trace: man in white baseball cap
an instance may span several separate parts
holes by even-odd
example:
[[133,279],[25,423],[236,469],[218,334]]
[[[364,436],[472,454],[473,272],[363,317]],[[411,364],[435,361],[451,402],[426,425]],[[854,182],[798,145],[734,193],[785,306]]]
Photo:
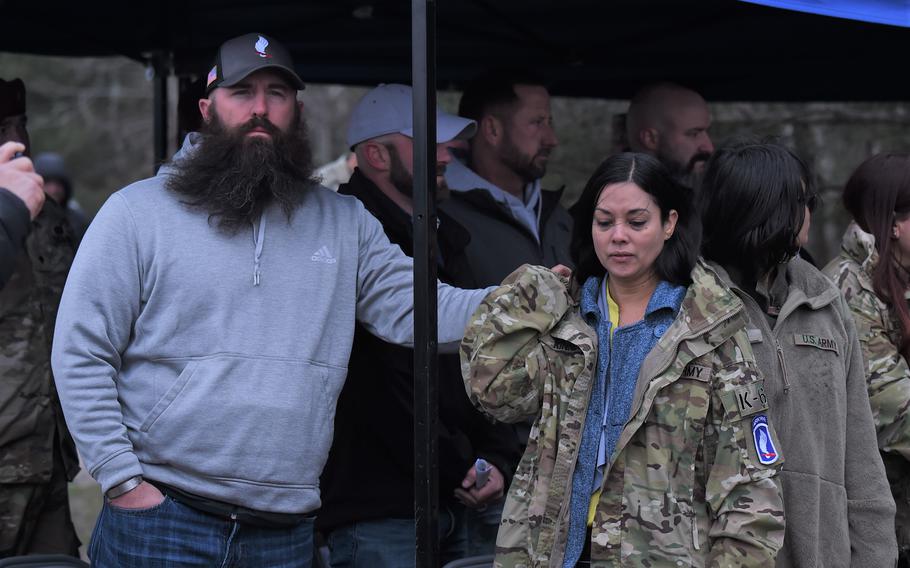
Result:
[[[413,188],[413,124],[411,87],[399,84],[381,84],[364,96],[355,108],[350,119],[347,134],[348,144],[357,155],[359,170],[395,203],[410,215],[412,209],[411,196]],[[436,121],[437,163],[437,199],[444,198],[447,190],[444,177],[445,169],[452,159],[448,148],[472,137],[476,131],[476,121],[437,111]]]

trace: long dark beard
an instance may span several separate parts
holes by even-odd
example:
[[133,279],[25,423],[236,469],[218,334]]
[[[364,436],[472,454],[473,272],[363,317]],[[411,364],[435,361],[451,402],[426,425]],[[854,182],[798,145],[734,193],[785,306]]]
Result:
[[[172,163],[172,173],[167,178],[166,187],[186,198],[184,203],[209,213],[209,221],[228,233],[234,233],[258,218],[265,207],[273,202],[279,205],[289,220],[309,189],[316,183],[313,179],[312,153],[303,121],[296,118],[288,132],[283,132],[268,120],[257,117],[234,129],[225,128],[215,112],[212,121],[203,127],[201,143],[190,156]],[[257,127],[266,129],[271,135],[271,139],[245,136],[248,132]]]

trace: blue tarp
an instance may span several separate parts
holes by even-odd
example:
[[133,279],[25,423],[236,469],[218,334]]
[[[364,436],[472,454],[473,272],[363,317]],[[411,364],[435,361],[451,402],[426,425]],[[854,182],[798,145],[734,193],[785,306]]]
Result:
[[741,0],[750,3],[841,18],[906,27],[910,27],[910,0]]

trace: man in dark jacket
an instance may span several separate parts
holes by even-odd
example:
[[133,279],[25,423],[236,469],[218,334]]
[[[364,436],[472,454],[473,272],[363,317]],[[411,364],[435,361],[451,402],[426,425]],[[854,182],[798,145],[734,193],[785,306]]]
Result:
[[453,198],[440,207],[468,229],[472,238],[466,252],[478,286],[498,284],[517,267],[525,263],[548,266],[559,264],[570,265],[569,252],[572,223],[569,214],[559,203],[563,191],[542,191],[541,182],[552,153],[559,143],[553,128],[549,93],[541,81],[524,71],[496,70],[479,78],[468,86],[460,100],[459,115],[477,121],[478,132],[471,140],[463,161],[455,160],[446,171],[446,179]]
[[[414,473],[413,350],[383,342],[357,324],[348,375],[337,406],[335,438],[321,479],[322,505],[316,526],[327,533],[333,567],[368,568],[410,567],[414,565]],[[439,412],[440,548],[444,562],[466,555],[464,520],[465,507],[480,507],[501,497],[520,453],[510,427],[489,423],[471,405],[464,390],[457,354],[439,357]],[[392,243],[399,245],[406,254],[412,255],[412,197],[413,191],[411,87],[391,84],[379,86],[365,96],[352,113],[347,140],[357,154],[358,166],[349,182],[338,189],[341,194],[355,195],[380,222]],[[466,287],[469,271],[464,253],[471,236],[449,216],[440,212],[438,230],[440,280]],[[476,129],[475,122],[439,112],[437,116],[437,184],[444,189],[443,169],[452,160],[447,148],[452,141],[470,137]],[[475,458],[483,458],[493,466],[488,482],[476,485]]]
[[[450,215],[467,229],[471,237],[466,253],[474,286],[497,285],[514,270],[524,263],[547,266],[559,264],[571,266],[569,252],[572,230],[572,218],[560,203],[562,190],[548,191],[541,189],[541,180],[558,141],[553,128],[549,94],[542,80],[523,70],[494,70],[478,78],[467,87],[460,100],[459,115],[477,121],[478,132],[470,141],[462,161],[456,160],[446,169],[446,179],[453,197],[440,205],[440,210]],[[493,547],[500,522],[502,501],[481,510],[471,510],[468,515],[469,553],[482,554]],[[518,444],[524,446],[531,425],[512,425]]]
[[[76,451],[63,417],[50,369],[50,347],[60,296],[74,253],[73,238],[64,209],[46,199],[40,212],[34,219],[29,235],[16,246],[14,266],[9,279],[0,291],[0,463],[0,557],[36,553],[62,553],[78,556],[79,543],[70,516],[67,485],[79,469]],[[0,143],[10,141],[19,142],[27,156],[29,140],[25,127],[25,90],[21,79],[8,82],[0,80],[0,121],[3,125]]]

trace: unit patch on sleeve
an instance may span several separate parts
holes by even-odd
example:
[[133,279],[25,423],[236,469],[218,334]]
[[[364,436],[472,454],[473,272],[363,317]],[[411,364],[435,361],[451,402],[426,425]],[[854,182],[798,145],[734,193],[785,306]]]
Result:
[[778,459],[778,452],[773,442],[766,415],[762,414],[752,418],[752,433],[755,450],[760,463],[764,465],[770,465],[775,463]]
[[795,345],[804,346],[809,346],[824,350],[831,351],[839,355],[837,343],[834,339],[826,338],[810,334],[795,333],[794,336]]

